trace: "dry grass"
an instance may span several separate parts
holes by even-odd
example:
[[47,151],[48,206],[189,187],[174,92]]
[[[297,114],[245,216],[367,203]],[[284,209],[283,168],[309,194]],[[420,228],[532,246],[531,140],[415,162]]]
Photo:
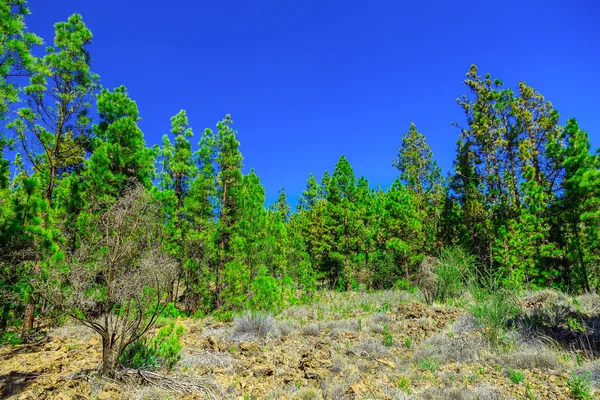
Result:
[[272,338],[278,338],[280,334],[276,321],[272,314],[258,313],[247,313],[234,319],[234,328],[231,339],[236,342],[259,340],[264,340]]
[[416,361],[423,358],[433,359],[441,363],[447,363],[451,361],[462,363],[476,362],[480,360],[482,354],[490,349],[488,344],[478,337],[472,336],[462,336],[450,337],[445,334],[436,334],[422,343],[415,351],[412,358]]
[[426,391],[419,396],[420,399],[427,400],[483,400],[498,400],[506,398],[501,392],[492,387],[486,386],[482,386],[474,389],[466,388],[440,388]]
[[236,362],[230,353],[216,352],[203,350],[198,352],[184,351],[182,352],[182,356],[178,364],[178,369],[183,369],[203,367],[216,368],[230,368],[234,366]]
[[368,339],[359,343],[355,348],[355,353],[359,355],[367,357],[368,359],[372,359],[381,358],[387,356],[389,353],[388,349],[380,341]]
[[502,362],[508,367],[516,369],[532,369],[559,370],[563,368],[563,364],[559,361],[559,356],[557,352],[549,347],[545,346],[540,347],[536,347],[524,345],[509,353],[501,355]]
[[97,333],[95,331],[88,327],[79,323],[69,322],[59,327],[55,328],[50,332],[50,336],[52,337],[64,339],[74,339],[80,341],[87,341],[94,337]]

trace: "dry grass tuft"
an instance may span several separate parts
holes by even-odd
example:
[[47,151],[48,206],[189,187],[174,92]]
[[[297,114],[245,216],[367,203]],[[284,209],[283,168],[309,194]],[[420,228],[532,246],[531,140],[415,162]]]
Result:
[[414,351],[413,358],[416,361],[423,358],[433,359],[441,363],[446,363],[451,361],[460,362],[476,362],[480,360],[481,356],[484,352],[489,351],[489,345],[480,338],[473,336],[464,336],[450,337],[444,334],[436,334],[422,343],[419,348]]
[[178,364],[180,369],[204,367],[217,368],[230,368],[235,365],[236,361],[229,353],[208,351],[205,350],[196,352],[185,351],[181,353],[182,357]]
[[52,337],[64,339],[74,339],[80,341],[88,341],[96,335],[96,332],[90,328],[84,325],[77,323],[69,323],[55,328],[50,332],[50,336]]
[[381,358],[387,356],[389,353],[388,349],[379,341],[369,339],[359,343],[355,348],[355,353],[362,356],[366,356],[368,359],[372,359]]
[[429,390],[421,394],[420,398],[424,400],[437,400],[441,399],[448,400],[498,400],[507,398],[499,391],[489,386],[482,386],[474,389],[466,388],[440,388],[433,390]]
[[557,352],[546,346],[537,347],[529,346],[521,346],[514,351],[503,355],[500,357],[504,364],[514,369],[540,369],[553,370],[562,369],[563,365],[560,363]]
[[272,338],[278,338],[280,334],[276,321],[272,314],[258,313],[247,313],[234,319],[234,328],[231,339],[236,342],[259,340],[264,340]]

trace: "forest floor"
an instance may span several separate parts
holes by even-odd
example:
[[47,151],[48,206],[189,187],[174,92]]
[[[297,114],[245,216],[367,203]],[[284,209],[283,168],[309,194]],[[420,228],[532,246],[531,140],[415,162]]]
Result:
[[[178,318],[176,322],[184,327],[182,358],[172,371],[159,371],[172,379],[155,385],[138,385],[133,378],[127,383],[107,380],[94,373],[101,361],[100,337],[83,326],[70,324],[53,329],[40,343],[0,347],[0,398],[21,399],[379,399],[575,399],[571,372],[584,368],[600,381],[600,366],[597,362],[587,361],[577,352],[565,350],[556,343],[522,342],[503,347],[491,346],[463,305],[425,305],[418,295],[400,291],[368,293],[321,293],[313,305],[289,307],[274,318],[265,316],[253,319],[246,315],[232,322],[219,322],[211,317],[202,319]],[[187,394],[178,391],[178,386],[168,383],[193,381],[202,392]]]

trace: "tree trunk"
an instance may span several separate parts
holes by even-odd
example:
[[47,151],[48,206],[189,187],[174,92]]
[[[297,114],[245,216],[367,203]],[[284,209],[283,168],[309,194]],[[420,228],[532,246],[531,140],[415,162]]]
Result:
[[8,318],[8,314],[10,306],[9,304],[4,304],[1,309],[0,318],[0,337],[1,339],[6,330]]
[[29,332],[29,331],[33,330],[34,326],[35,316],[35,307],[36,303],[33,295],[31,295],[25,307],[25,314],[23,324],[23,333]]
[[350,279],[351,275],[350,270],[349,258],[348,241],[349,243],[348,234],[348,218],[349,217],[345,216],[344,222],[345,246],[345,264],[346,286],[346,291],[349,291],[351,288]]
[[115,345],[110,339],[103,337],[102,342],[102,375],[110,378],[114,378],[117,367],[119,356],[116,352]]

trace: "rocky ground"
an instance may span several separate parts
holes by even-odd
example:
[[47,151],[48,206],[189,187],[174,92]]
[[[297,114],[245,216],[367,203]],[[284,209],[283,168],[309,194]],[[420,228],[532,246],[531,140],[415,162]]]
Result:
[[[573,399],[570,371],[580,368],[594,369],[599,365],[582,359],[577,353],[539,342],[513,344],[499,348],[490,345],[462,307],[443,305],[426,306],[417,295],[399,291],[368,293],[324,293],[312,306],[292,306],[276,317],[246,315],[226,323],[209,318],[201,319],[179,318],[176,322],[184,326],[182,358],[173,371],[159,371],[169,379],[152,385],[138,385],[134,376],[127,383],[106,380],[95,373],[101,358],[99,337],[82,326],[68,324],[50,331],[46,338],[35,344],[0,347],[0,397],[11,399],[386,399]],[[168,382],[194,382],[198,390],[194,394],[180,392],[179,387]]]

